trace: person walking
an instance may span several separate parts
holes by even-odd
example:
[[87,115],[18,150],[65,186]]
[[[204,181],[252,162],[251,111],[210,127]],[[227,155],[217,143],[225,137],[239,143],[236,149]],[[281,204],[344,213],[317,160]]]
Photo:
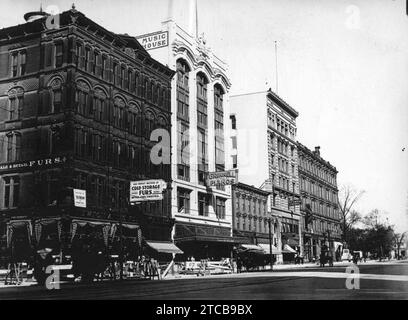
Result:
[[37,251],[37,254],[35,259],[34,268],[34,276],[37,281],[37,285],[44,286],[46,282],[47,276],[47,267],[53,264],[53,260],[50,254],[53,250],[49,248],[45,248]]

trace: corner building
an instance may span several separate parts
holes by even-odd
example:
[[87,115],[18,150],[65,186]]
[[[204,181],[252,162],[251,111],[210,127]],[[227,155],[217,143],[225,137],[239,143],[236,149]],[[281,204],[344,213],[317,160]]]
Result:
[[171,134],[172,142],[172,217],[176,220],[173,233],[174,243],[184,251],[185,255],[197,258],[213,258],[230,257],[233,245],[232,232],[231,187],[209,188],[206,184],[207,172],[222,171],[231,168],[228,152],[230,143],[227,123],[229,119],[229,91],[231,84],[227,75],[227,65],[210,50],[203,37],[197,37],[194,32],[187,32],[171,18],[162,23],[162,32],[168,32],[168,45],[163,47],[150,50],[152,56],[177,72],[172,82],[171,102],[172,108],[172,129]]
[[[98,229],[101,240],[106,243],[118,242],[116,230],[120,219],[132,240],[124,244],[129,248],[140,247],[142,236],[146,239],[170,241],[173,224],[170,211],[171,185],[161,202],[138,204],[129,208],[127,201],[129,194],[129,182],[133,180],[160,179],[171,182],[170,164],[153,165],[150,159],[150,151],[155,142],[150,141],[151,132],[158,127],[170,131],[171,117],[170,103],[171,83],[174,72],[152,58],[134,38],[113,33],[92,21],[79,11],[72,9],[59,15],[59,29],[46,29],[47,14],[40,12],[26,14],[27,23],[0,30],[0,203],[2,248],[17,248],[18,243],[25,248],[39,247],[51,244],[56,251],[70,248],[71,243],[83,230]],[[74,207],[73,188],[86,190],[86,208]]]

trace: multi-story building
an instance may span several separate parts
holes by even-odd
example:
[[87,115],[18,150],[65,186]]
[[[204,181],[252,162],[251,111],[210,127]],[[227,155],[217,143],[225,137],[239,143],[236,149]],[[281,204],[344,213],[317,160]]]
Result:
[[[333,165],[323,159],[320,154],[320,147],[315,147],[314,152],[298,142],[298,161],[301,197],[302,229],[302,235],[304,239],[304,250],[305,258],[310,260],[319,257],[322,246],[326,245],[329,249],[337,252],[341,245],[341,217],[338,206],[337,170]],[[309,214],[311,219],[307,219],[308,224],[305,223],[305,218]]]
[[161,33],[154,33],[149,36],[138,36],[151,40],[159,34],[167,38],[167,43],[164,39],[160,45],[156,42],[154,46],[146,45],[153,49],[149,51],[152,56],[176,71],[177,75],[173,80],[171,97],[172,105],[172,178],[173,182],[172,195],[172,215],[175,220],[174,240],[187,256],[202,257],[229,257],[233,246],[232,233],[231,195],[230,186],[210,188],[206,185],[207,172],[222,171],[231,168],[229,153],[229,136],[227,124],[229,120],[229,91],[231,84],[227,75],[227,65],[209,49],[203,36],[198,37],[195,29],[187,31],[178,25],[171,17],[162,23]]
[[[292,253],[296,250],[301,251],[300,223],[299,192],[296,135],[296,119],[299,113],[275,93],[271,89],[267,91],[230,96],[231,104],[231,119],[236,128],[236,133],[232,138],[237,145],[237,164],[240,180],[253,185],[258,185],[262,189],[271,193],[268,199],[268,211],[274,221],[272,225],[274,235],[277,239],[278,249],[285,253]],[[276,260],[281,261],[284,256],[278,255]]]
[[[265,244],[269,247],[269,226],[271,217],[268,213],[268,207],[267,205],[269,192],[267,192],[258,188],[240,182],[232,186],[232,201],[233,223],[233,235],[236,241],[242,244],[253,244],[261,246]],[[272,244],[276,247],[277,243],[277,238],[271,235]],[[269,252],[269,248],[265,251]]]
[[[53,235],[71,240],[84,227],[102,228],[103,238],[106,242],[110,231],[121,219],[123,226],[133,230],[141,230],[146,239],[170,241],[173,222],[170,210],[171,188],[167,189],[162,201],[140,203],[128,208],[129,182],[133,180],[160,179],[171,182],[170,164],[153,164],[150,160],[150,151],[155,142],[150,140],[151,132],[156,128],[171,129],[170,93],[173,71],[152,58],[135,39],[108,31],[74,8],[59,15],[59,25],[55,28],[47,28],[48,15],[43,12],[30,13],[25,16],[27,23],[0,30],[0,207],[2,231],[8,226],[7,238],[10,242],[13,229],[16,236],[21,227],[36,239],[35,245],[41,244],[54,219],[59,227],[53,231]],[[73,206],[73,188],[86,190],[86,208]]]

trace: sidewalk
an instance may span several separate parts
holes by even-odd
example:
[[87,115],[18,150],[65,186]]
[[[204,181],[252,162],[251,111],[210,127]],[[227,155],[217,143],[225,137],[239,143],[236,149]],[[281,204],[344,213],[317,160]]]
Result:
[[[330,267],[326,264],[324,268],[321,268],[319,263],[305,263],[300,265],[298,264],[281,264],[273,266],[273,271],[280,271],[299,270],[311,268],[320,268],[323,270],[338,267],[343,267],[348,266],[354,264],[352,262],[344,261],[339,262],[334,262],[332,267]],[[173,275],[167,275],[163,280],[185,279],[189,279],[206,278],[213,276],[233,276],[238,274],[236,273],[227,273],[223,274],[216,274],[203,276],[191,275],[179,275],[181,274]],[[399,263],[408,262],[408,260],[398,260],[394,259],[389,261],[385,261],[369,260],[365,262],[358,263],[358,265],[375,265],[392,264]],[[270,266],[266,266],[264,270],[245,271],[240,274],[250,274],[256,272],[270,272]]]

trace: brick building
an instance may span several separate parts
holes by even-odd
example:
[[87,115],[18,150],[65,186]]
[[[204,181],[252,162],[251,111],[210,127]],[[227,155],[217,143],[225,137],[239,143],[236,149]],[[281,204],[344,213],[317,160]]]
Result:
[[[329,162],[323,159],[320,154],[320,147],[316,147],[314,152],[298,142],[298,161],[301,197],[302,229],[302,235],[304,239],[304,250],[305,258],[309,260],[319,257],[322,246],[326,245],[329,248],[339,253],[342,245],[341,240],[341,227],[340,229],[341,218],[338,206],[337,169]],[[308,219],[310,223],[306,226],[305,219],[307,214],[311,215],[312,219]]]
[[[269,246],[269,228],[271,216],[268,213],[268,207],[267,205],[269,193],[258,188],[240,182],[232,186],[232,201],[233,223],[233,235],[236,241],[243,244],[248,243],[248,244],[263,245]],[[277,242],[277,238],[272,236],[272,243],[276,248]],[[269,248],[266,248],[265,252],[269,252]]]
[[[111,33],[74,8],[59,15],[59,28],[46,28],[48,15],[42,12],[25,14],[26,23],[0,30],[0,220],[3,250],[7,241],[10,246],[12,234],[19,234],[34,246],[52,237],[71,239],[83,228],[100,228],[105,241],[114,236],[115,227],[121,218],[125,227],[136,232],[140,244],[140,228],[145,239],[170,240],[173,223],[171,216],[171,185],[166,191],[163,201],[143,203],[128,207],[129,180],[160,179],[171,182],[171,164],[154,165],[150,160],[150,151],[155,142],[150,140],[151,132],[158,127],[171,131],[171,108],[170,104],[171,82],[174,72],[152,58],[133,37]],[[87,190],[87,208],[73,207],[73,188]],[[51,236],[46,237],[45,231],[50,229]]]

